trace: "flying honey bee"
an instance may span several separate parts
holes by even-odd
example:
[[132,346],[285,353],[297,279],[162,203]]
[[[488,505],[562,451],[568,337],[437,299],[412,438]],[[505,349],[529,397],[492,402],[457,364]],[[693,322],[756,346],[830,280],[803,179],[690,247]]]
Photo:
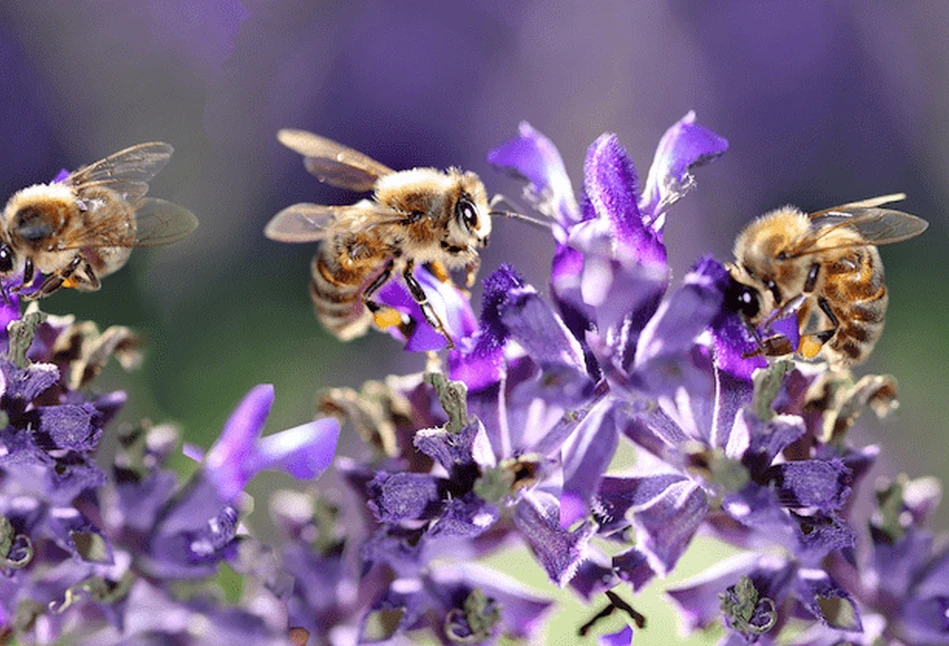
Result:
[[372,297],[394,274],[400,274],[429,324],[446,338],[450,349],[454,343],[413,272],[417,264],[429,263],[442,280],[448,280],[448,270],[465,268],[467,286],[473,285],[480,262],[479,250],[487,245],[491,228],[491,210],[484,185],[475,173],[453,169],[415,168],[397,172],[363,154],[335,142],[305,131],[282,129],[277,140],[303,156],[306,169],[328,184],[359,192],[372,192],[373,196],[350,205],[332,206],[306,203],[296,204],[279,212],[266,226],[264,235],[273,240],[294,243],[323,241],[311,264],[310,294],[317,318],[334,336],[345,341],[365,333],[373,319],[379,327],[401,325],[404,333],[410,328],[400,313],[375,302]]
[[172,243],[186,236],[198,226],[195,216],[184,208],[158,198],[145,198],[149,181],[166,165],[174,149],[166,143],[152,142],[133,146],[73,172],[61,181],[33,185],[17,192],[7,201],[0,224],[0,288],[4,278],[20,272],[23,279],[10,291],[19,292],[30,287],[38,270],[45,278],[36,290],[22,295],[27,299],[44,298],[62,287],[91,291],[100,289],[100,279],[125,265],[132,248]]
[[888,298],[884,280],[884,271],[877,246],[906,240],[922,233],[929,225],[924,219],[882,206],[905,198],[905,194],[893,194],[847,204],[808,214],[790,206],[777,209],[753,221],[739,235],[734,245],[735,262],[727,267],[732,279],[726,294],[726,302],[754,328],[779,319],[795,310],[800,338],[796,349],[785,339],[772,337],[759,342],[759,351],[769,355],[795,353],[810,360],[821,352],[833,368],[844,368],[863,361],[870,354],[882,331]]

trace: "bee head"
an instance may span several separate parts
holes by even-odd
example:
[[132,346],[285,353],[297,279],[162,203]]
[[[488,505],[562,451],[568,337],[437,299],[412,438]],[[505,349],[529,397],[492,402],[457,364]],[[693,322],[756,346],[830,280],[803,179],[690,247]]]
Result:
[[725,292],[725,306],[729,309],[744,316],[747,320],[752,321],[757,317],[761,310],[761,296],[759,291],[753,287],[740,282],[730,276],[728,285]]
[[462,194],[455,204],[455,220],[460,229],[469,239],[473,238],[477,247],[486,247],[491,229],[491,220],[487,213],[481,210],[472,198],[466,194]]

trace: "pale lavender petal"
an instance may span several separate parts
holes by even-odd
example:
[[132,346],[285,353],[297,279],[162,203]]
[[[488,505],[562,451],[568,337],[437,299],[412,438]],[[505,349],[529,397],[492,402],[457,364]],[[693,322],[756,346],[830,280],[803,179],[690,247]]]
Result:
[[590,501],[615,452],[618,442],[618,435],[613,415],[613,401],[603,400],[592,409],[577,427],[562,447],[563,473],[563,485],[561,497],[561,527],[568,527],[588,514]]
[[558,150],[548,138],[534,129],[526,121],[519,125],[519,137],[503,144],[489,153],[487,159],[492,165],[513,170],[528,181],[527,196],[537,209],[557,222],[558,226],[555,231],[559,241],[563,243],[563,236],[581,217],[569,178]]
[[5,382],[4,393],[6,397],[21,399],[28,402],[35,399],[59,380],[59,370],[53,364],[35,363],[24,369],[20,369],[5,359],[0,359],[0,366],[2,370]]
[[840,518],[819,512],[808,516],[801,516],[790,511],[792,518],[796,519],[798,526],[797,536],[798,544],[796,551],[797,556],[800,562],[807,565],[818,565],[827,555],[838,550],[846,551],[855,547],[857,541],[855,532]]
[[516,507],[514,518],[515,523],[537,559],[553,582],[562,587],[567,584],[576,572],[579,565],[585,556],[588,542],[594,531],[592,524],[584,523],[572,531],[561,529],[559,521],[559,505],[556,498],[542,492],[535,491],[523,497]]
[[661,139],[648,174],[641,203],[641,208],[649,223],[653,222],[672,204],[679,200],[694,187],[695,181],[691,171],[696,167],[712,162],[728,150],[728,141],[697,123],[694,111],[690,111],[679,121],[667,130]]
[[299,480],[311,480],[317,477],[331,465],[334,456],[340,431],[339,422],[333,418],[325,418],[261,438],[254,446],[254,454],[250,458],[256,470],[282,470]]
[[673,570],[678,560],[685,551],[706,515],[709,508],[706,495],[697,484],[687,481],[682,481],[671,485],[657,498],[645,506],[641,506],[633,509],[633,524],[641,548],[649,557],[649,566],[662,575],[666,575]]
[[570,581],[568,585],[588,603],[596,596],[607,590],[612,589],[619,581],[613,570],[613,565],[608,558],[595,548],[591,548],[586,559],[580,565],[574,577]]
[[674,473],[637,477],[606,476],[601,479],[593,503],[597,519],[603,529],[612,529],[625,526],[628,510],[650,504],[664,494],[669,487],[688,480],[685,476]]
[[783,506],[795,508],[806,507],[815,507],[825,512],[839,510],[850,496],[851,472],[840,459],[830,461],[820,460],[808,460],[792,461],[774,465],[768,471],[766,476],[774,485],[780,501]]
[[254,445],[260,436],[274,400],[274,390],[272,385],[257,385],[246,395],[228,419],[219,437],[208,452],[203,466],[219,484],[221,495],[226,499],[230,499],[239,494],[253,476],[254,465],[248,462],[254,451]]

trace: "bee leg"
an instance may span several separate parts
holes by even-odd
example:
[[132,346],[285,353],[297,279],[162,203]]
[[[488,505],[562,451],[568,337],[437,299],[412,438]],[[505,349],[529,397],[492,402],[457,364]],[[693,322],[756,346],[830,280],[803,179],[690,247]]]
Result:
[[451,281],[451,275],[442,261],[434,260],[429,265],[434,276],[444,283]]
[[[818,307],[826,317],[826,322],[813,311],[806,319],[801,329],[801,337],[797,353],[806,358],[812,358],[818,354],[820,350],[835,334],[839,326],[839,320],[824,297],[820,297],[817,301]],[[821,329],[827,322],[831,325],[829,329]]]
[[35,267],[31,258],[27,257],[25,261],[23,275],[20,284],[13,287],[10,291],[13,293],[18,293],[32,283],[35,272]]
[[84,260],[81,254],[77,254],[69,264],[46,277],[37,290],[31,294],[23,296],[27,300],[33,300],[51,295],[69,281],[77,269]]
[[364,304],[373,316],[376,325],[383,329],[396,325],[400,326],[400,330],[407,336],[406,331],[406,324],[401,313],[396,309],[384,306],[371,299],[372,295],[386,283],[391,276],[394,261],[390,260],[382,271],[363,292],[361,296]]
[[428,300],[424,290],[413,274],[414,267],[414,263],[408,262],[406,267],[403,273],[403,277],[409,289],[412,296],[421,309],[427,321],[434,329],[445,337],[447,341],[447,347],[450,349],[454,348],[454,343],[437,314],[432,307]]
[[97,290],[101,288],[101,283],[87,259],[83,264],[83,269],[86,276],[90,291],[91,290]]
[[476,256],[466,267],[466,287],[470,288],[474,286],[477,274],[480,267],[480,256]]

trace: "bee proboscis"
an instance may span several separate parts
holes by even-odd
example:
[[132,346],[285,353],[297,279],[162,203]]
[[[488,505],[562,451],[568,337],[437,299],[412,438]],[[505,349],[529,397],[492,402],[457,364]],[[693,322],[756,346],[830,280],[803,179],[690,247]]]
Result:
[[833,368],[844,368],[866,360],[882,333],[888,299],[882,264],[877,246],[903,241],[920,234],[929,226],[925,219],[883,206],[905,198],[905,194],[892,194],[842,205],[807,214],[790,205],[768,213],[751,222],[737,237],[734,248],[735,262],[728,266],[731,280],[726,298],[731,308],[740,313],[753,329],[795,311],[800,337],[797,348],[792,348],[786,339],[759,339],[760,350],[766,354],[784,354],[792,351],[809,360],[821,352]]
[[341,206],[300,203],[281,210],[266,226],[265,235],[273,240],[295,243],[322,241],[311,265],[310,293],[317,318],[332,334],[344,341],[364,334],[374,318],[378,326],[401,325],[404,332],[411,323],[373,300],[373,295],[395,274],[400,274],[429,324],[447,339],[449,347],[453,347],[452,339],[414,274],[415,265],[429,263],[443,280],[448,278],[448,270],[465,268],[468,287],[473,284],[480,262],[479,250],[487,245],[491,228],[490,207],[484,185],[476,174],[455,169],[415,168],[397,172],[362,153],[310,132],[284,129],[277,134],[280,142],[303,156],[306,169],[328,184],[358,192],[373,192],[372,198]]
[[100,278],[115,272],[124,265],[134,247],[168,244],[184,238],[196,228],[197,220],[191,212],[173,203],[155,198],[146,198],[148,183],[167,163],[174,149],[167,143],[151,142],[135,145],[75,171],[60,181],[33,185],[17,192],[7,201],[0,224],[0,288],[4,278],[22,271],[22,278],[12,291],[19,292],[30,287],[38,270],[45,278],[35,291],[22,294],[27,299],[46,297],[62,287],[88,291],[100,289]]

